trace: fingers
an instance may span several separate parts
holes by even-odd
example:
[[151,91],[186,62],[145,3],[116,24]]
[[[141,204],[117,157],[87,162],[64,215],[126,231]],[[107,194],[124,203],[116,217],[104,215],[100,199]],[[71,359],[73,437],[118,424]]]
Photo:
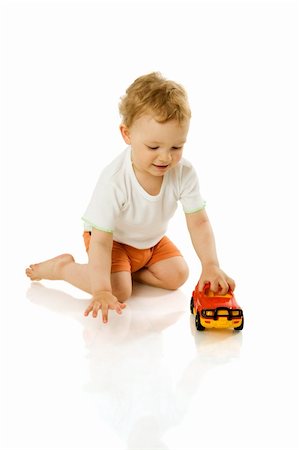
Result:
[[94,318],[98,317],[98,312],[101,308],[102,312],[102,317],[103,323],[107,323],[108,321],[108,310],[111,309],[115,310],[118,314],[122,314],[122,310],[126,307],[126,303],[121,303],[116,300],[115,304],[110,304],[110,305],[104,302],[94,301],[91,302],[91,303],[84,312],[84,315],[87,316],[92,312],[93,319]]
[[228,277],[227,278],[227,282],[233,292],[235,290],[236,284],[234,280],[232,278]]
[[201,293],[202,291],[205,283],[203,282],[205,281],[200,280],[198,284],[198,289]]
[[[108,310],[110,309],[114,309],[118,314],[122,314],[122,308],[123,310],[126,306],[126,304],[122,304],[118,302],[117,301],[116,305],[102,305],[101,310],[102,308],[102,319],[103,323],[107,323],[108,321]],[[98,316],[96,315],[98,314],[94,315],[92,316],[94,317]]]
[[227,294],[229,287],[228,282],[227,284],[226,280],[222,279],[220,281],[219,279],[218,289],[218,293],[219,291],[220,295],[224,295]]
[[219,286],[220,286],[218,282],[218,280],[212,280],[210,284],[210,288],[214,293],[218,293],[219,291]]
[[92,313],[93,318],[96,318],[98,314],[99,309],[102,309],[102,319],[103,323],[107,323],[108,321],[108,306],[102,306],[100,303],[96,302],[92,302],[85,311],[83,315],[88,316],[91,311]]
[[97,312],[98,314],[99,309],[101,309],[102,305],[100,303],[96,302],[95,302],[93,306],[92,313],[93,317],[96,318],[97,316]]
[[84,312],[84,315],[86,316],[90,315],[89,314],[93,309],[93,304],[92,302]]
[[[225,295],[228,291],[230,286],[231,287],[233,291],[232,284],[234,287],[234,283],[232,279],[231,278],[229,283],[225,278],[213,278],[215,279],[205,280],[200,280],[199,285],[199,291],[202,292],[204,288],[204,287],[208,282],[210,285],[210,290],[215,293],[217,293],[221,295]],[[230,283],[231,281],[232,285]]]
[[224,272],[218,267],[211,267],[209,266],[205,268],[204,267],[201,275],[198,286],[200,293],[205,289],[205,285],[208,284],[211,291],[215,293],[215,294],[226,295],[229,290],[234,291],[235,287],[235,281],[231,278]]
[[84,314],[86,316],[88,316],[90,312],[92,312],[92,316],[95,317],[97,317],[98,310],[101,308],[101,304],[97,302],[92,302],[85,311]]
[[118,314],[122,314],[122,310],[126,307],[126,304],[124,303],[117,302],[116,306],[113,308],[111,309],[115,309],[115,310]]
[[209,280],[205,278],[200,278],[198,287],[200,292],[202,292],[204,289],[206,285],[210,285],[209,287],[211,288],[211,284],[210,280]]
[[103,323],[107,323],[108,321],[108,305],[103,305],[102,308],[102,319]]
[[203,291],[205,285],[209,284],[209,289],[213,292],[215,293],[226,294],[228,290],[228,285],[224,279],[215,278],[207,279],[200,280],[199,285],[199,291]]
[[122,308],[123,310],[126,306],[126,304],[125,303],[121,303],[117,301],[115,305],[108,305],[102,306],[102,318],[104,323],[108,322],[108,309],[114,309],[118,314],[122,314]]

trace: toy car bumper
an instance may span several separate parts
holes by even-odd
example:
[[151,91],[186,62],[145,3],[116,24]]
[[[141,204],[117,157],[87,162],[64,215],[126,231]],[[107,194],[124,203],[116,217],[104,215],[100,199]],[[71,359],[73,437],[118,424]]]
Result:
[[212,319],[206,319],[201,317],[200,320],[202,326],[206,328],[235,328],[241,326],[242,322],[242,318],[229,320],[225,317],[220,317],[216,320]]

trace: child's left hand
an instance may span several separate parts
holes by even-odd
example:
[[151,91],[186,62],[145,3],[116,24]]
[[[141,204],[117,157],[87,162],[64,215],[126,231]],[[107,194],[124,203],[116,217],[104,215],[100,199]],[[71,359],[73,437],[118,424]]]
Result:
[[207,265],[202,267],[202,273],[199,282],[199,290],[202,291],[205,284],[210,282],[210,289],[214,292],[223,295],[227,294],[229,287],[233,291],[235,288],[235,284],[234,280],[227,275],[215,264],[210,264],[212,265]]

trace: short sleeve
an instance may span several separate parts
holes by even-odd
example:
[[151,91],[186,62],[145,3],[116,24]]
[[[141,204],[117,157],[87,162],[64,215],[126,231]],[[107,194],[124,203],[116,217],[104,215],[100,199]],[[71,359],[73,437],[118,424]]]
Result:
[[199,183],[197,174],[195,170],[189,162],[182,167],[180,189],[180,195],[179,199],[182,205],[183,209],[185,213],[193,213],[199,211],[205,207],[206,202],[202,197],[200,191]]
[[109,183],[100,177],[95,188],[88,206],[82,218],[85,223],[85,229],[90,229],[93,227],[103,231],[113,233],[118,218],[124,202],[122,193],[118,187],[111,181]]

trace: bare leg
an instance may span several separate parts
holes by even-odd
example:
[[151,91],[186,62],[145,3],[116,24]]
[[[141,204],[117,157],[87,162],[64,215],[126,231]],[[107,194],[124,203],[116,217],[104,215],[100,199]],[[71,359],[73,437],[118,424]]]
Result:
[[[88,264],[77,264],[71,254],[64,254],[38,264],[31,265],[26,270],[26,275],[33,281],[40,281],[41,279],[54,280],[63,280],[82,290],[91,294],[91,290],[88,272]],[[130,297],[132,290],[132,281],[130,272],[119,272],[111,274],[111,283],[113,295],[117,297],[119,301],[124,301]]]
[[169,258],[158,262],[147,268],[144,268],[132,274],[133,280],[146,284],[157,287],[172,290],[178,289],[187,280],[189,272],[188,267],[184,259],[180,255],[175,257]]

